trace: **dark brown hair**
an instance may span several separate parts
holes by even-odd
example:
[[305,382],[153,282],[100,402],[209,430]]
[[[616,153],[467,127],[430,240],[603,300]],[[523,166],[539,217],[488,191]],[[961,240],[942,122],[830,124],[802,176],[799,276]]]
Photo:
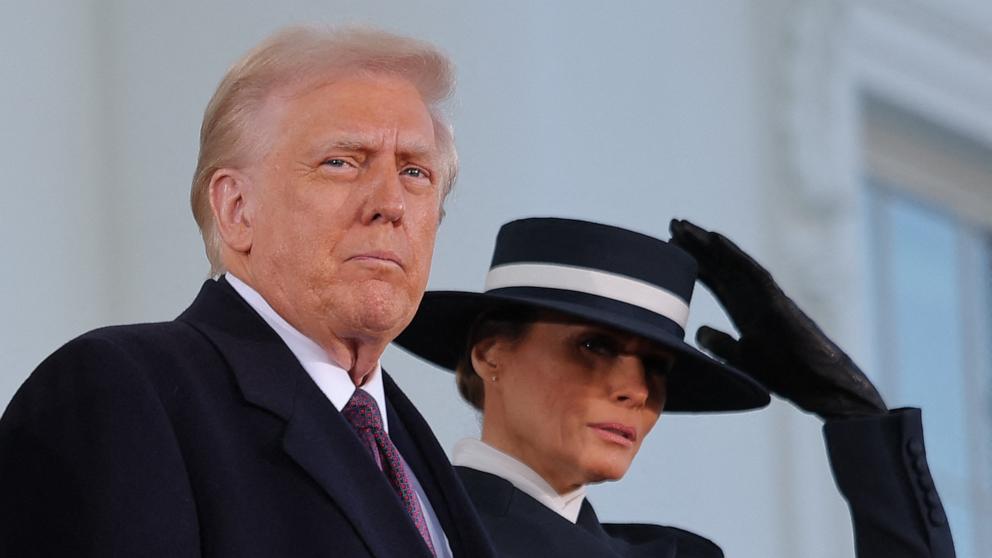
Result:
[[497,337],[511,341],[519,340],[527,333],[530,327],[538,318],[542,311],[535,307],[523,305],[501,305],[482,312],[476,319],[470,329],[466,344],[455,370],[457,388],[461,396],[476,409],[482,411],[485,398],[484,381],[474,370],[471,357],[472,349],[480,342],[490,338]]

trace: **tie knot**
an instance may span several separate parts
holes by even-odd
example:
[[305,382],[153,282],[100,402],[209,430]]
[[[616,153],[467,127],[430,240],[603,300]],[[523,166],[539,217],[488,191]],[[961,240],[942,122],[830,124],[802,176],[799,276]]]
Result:
[[368,429],[375,431],[379,431],[383,430],[382,418],[377,404],[374,398],[368,393],[361,389],[356,389],[344,408],[342,412],[345,418],[354,428],[363,430]]

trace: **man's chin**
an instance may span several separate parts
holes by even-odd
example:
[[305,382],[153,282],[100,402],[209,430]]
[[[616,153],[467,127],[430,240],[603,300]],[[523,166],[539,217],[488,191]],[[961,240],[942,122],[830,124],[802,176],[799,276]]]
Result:
[[353,299],[352,306],[349,313],[351,317],[351,325],[357,334],[384,340],[387,343],[397,336],[409,324],[415,311],[406,293],[387,283],[381,282],[373,282],[379,284],[366,284],[362,286],[361,295]]

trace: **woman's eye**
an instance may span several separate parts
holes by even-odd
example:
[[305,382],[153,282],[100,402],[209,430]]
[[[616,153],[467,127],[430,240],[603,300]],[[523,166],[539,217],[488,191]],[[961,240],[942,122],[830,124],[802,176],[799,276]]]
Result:
[[605,356],[616,356],[618,352],[617,347],[615,342],[608,338],[602,337],[592,337],[584,340],[579,344],[583,349],[598,355]]
[[667,358],[663,357],[661,358],[652,358],[644,360],[644,366],[647,372],[660,375],[666,375],[671,372],[671,371],[674,366],[674,359],[669,357]]

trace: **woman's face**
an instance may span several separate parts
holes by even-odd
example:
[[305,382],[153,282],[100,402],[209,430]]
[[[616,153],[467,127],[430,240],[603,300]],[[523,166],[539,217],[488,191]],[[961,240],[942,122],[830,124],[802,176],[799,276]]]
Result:
[[673,361],[672,353],[637,336],[590,323],[552,315],[533,323],[526,333],[516,340],[495,338],[481,341],[472,349],[473,366],[485,382],[483,440],[522,461],[537,472],[559,492],[563,493],[588,483],[622,478],[647,434],[658,420],[666,399],[666,375]]

